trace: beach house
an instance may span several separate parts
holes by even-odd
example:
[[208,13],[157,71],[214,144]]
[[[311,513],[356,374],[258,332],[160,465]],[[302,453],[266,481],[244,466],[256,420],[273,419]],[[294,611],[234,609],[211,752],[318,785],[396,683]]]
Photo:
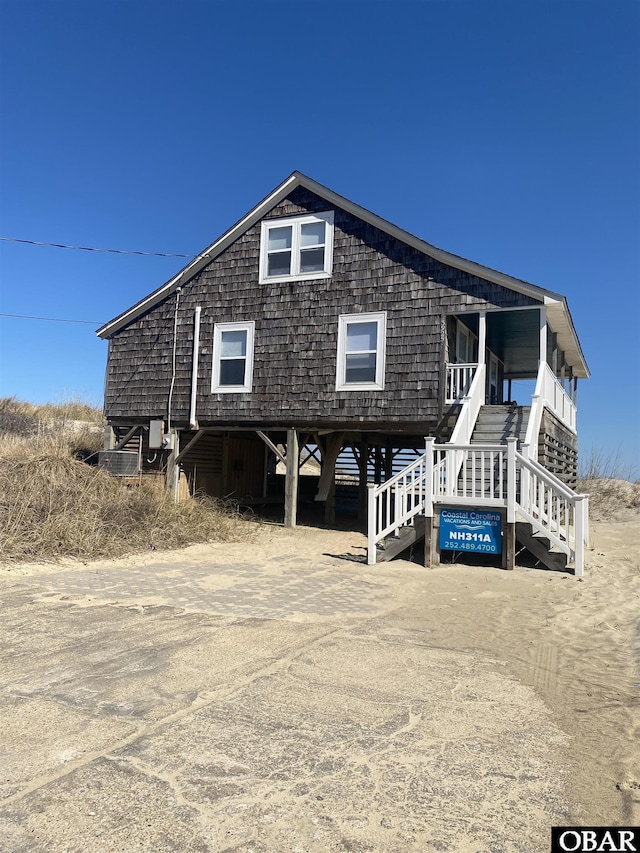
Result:
[[[163,477],[174,496],[197,491],[250,503],[280,505],[285,525],[295,526],[301,502],[314,502],[330,525],[346,505],[346,491],[367,530],[369,563],[388,558],[425,536],[427,563],[438,559],[444,549],[485,553],[511,568],[518,548],[526,548],[551,569],[569,565],[582,572],[587,531],[586,497],[576,494],[578,381],[590,375],[565,297],[435,247],[296,171],[164,285],[97,330],[108,343],[104,412],[109,426],[101,462],[115,473]],[[481,524],[494,519],[494,533]],[[313,463],[315,477],[303,476]]]

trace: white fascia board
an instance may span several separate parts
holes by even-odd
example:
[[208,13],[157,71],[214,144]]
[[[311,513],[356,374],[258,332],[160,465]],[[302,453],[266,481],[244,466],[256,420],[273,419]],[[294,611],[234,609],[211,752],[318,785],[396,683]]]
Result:
[[555,302],[547,304],[547,315],[551,330],[556,334],[558,343],[565,355],[566,361],[573,369],[574,375],[578,378],[589,378],[590,372],[584,356],[569,312],[565,298]]

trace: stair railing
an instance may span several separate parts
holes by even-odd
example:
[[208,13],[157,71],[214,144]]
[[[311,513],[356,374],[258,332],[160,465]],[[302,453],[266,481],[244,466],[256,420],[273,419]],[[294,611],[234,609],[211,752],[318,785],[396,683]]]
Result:
[[419,457],[401,471],[382,484],[368,484],[368,500],[367,561],[370,566],[376,563],[376,544],[409,523],[416,515],[423,514],[428,497],[427,471],[431,472],[433,454],[429,453]]
[[577,410],[576,406],[557,379],[549,365],[544,360],[539,367],[525,439],[523,443],[523,452],[530,459],[537,460],[538,454],[538,440],[544,409],[548,408],[556,417],[572,431],[576,431]]
[[585,494],[578,494],[540,464],[520,453],[516,452],[516,463],[520,471],[520,492],[517,498],[517,513],[573,560],[575,576],[583,576],[585,548],[589,538],[588,513],[589,496]]
[[377,544],[387,536],[405,526],[417,515],[433,517],[435,503],[506,507],[507,523],[514,523],[518,515],[573,560],[576,576],[583,576],[585,551],[589,536],[588,515],[588,495],[578,494],[536,461],[517,451],[515,438],[508,439],[505,445],[436,444],[432,437],[426,440],[426,453],[384,483],[368,485],[368,524],[367,563],[375,565]]
[[[485,400],[485,390],[486,364],[478,364],[468,392],[462,400],[462,406],[449,442],[449,446],[458,445],[469,445],[480,410]],[[456,451],[454,458],[449,456],[447,464],[450,474],[449,479],[458,475],[464,463],[465,457],[465,451]]]
[[524,455],[531,460],[537,460],[538,456],[538,438],[542,421],[542,417],[544,409],[543,384],[544,366],[547,362],[541,362],[539,368],[534,393],[532,397],[530,413],[522,449]]
[[485,399],[485,387],[486,365],[478,364],[475,368],[475,372],[467,393],[462,399],[462,406],[450,439],[449,444],[469,444],[478,415]]

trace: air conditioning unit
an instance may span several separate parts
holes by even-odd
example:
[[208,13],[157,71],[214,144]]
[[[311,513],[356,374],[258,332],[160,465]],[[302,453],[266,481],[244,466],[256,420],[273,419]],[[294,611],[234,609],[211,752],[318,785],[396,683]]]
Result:
[[109,451],[100,451],[98,455],[98,462],[99,466],[115,476],[135,476],[139,474],[138,453],[129,451],[117,450],[111,450]]

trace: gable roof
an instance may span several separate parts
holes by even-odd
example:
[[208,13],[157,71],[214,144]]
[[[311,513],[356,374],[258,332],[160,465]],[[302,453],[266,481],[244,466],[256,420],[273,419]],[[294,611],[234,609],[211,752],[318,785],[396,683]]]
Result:
[[565,297],[561,295],[468,260],[436,247],[369,211],[295,170],[289,177],[226,232],[191,261],[171,279],[127,310],[99,328],[96,334],[106,340],[169,296],[176,288],[182,287],[217,257],[243,233],[261,219],[298,187],[303,187],[332,204],[348,212],[406,244],[445,264],[531,297],[546,306],[550,323],[566,356],[568,363],[572,365],[576,376],[586,378],[589,372],[571,317]]

